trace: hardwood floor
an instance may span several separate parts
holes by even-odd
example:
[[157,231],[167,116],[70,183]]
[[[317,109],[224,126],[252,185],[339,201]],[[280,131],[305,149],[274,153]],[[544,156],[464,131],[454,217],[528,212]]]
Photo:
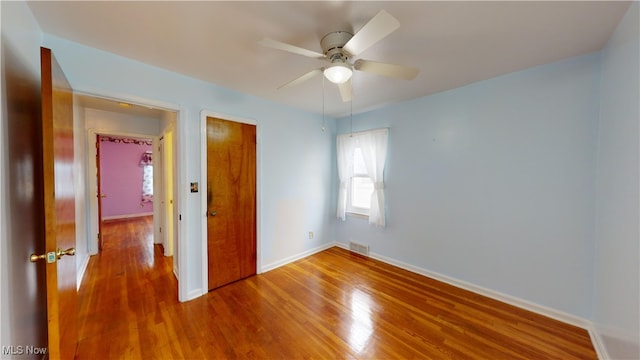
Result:
[[92,258],[80,291],[80,340],[77,356],[81,359],[129,358],[134,359],[294,359],[304,358],[325,359],[452,359],[596,359],[587,331],[379,262],[359,256],[339,248],[333,248],[277,269],[225,286],[197,299],[184,303],[177,302],[177,284],[171,270],[171,258],[162,257],[161,246],[151,244],[152,227],[148,218],[110,223],[105,226],[105,247],[101,254]]

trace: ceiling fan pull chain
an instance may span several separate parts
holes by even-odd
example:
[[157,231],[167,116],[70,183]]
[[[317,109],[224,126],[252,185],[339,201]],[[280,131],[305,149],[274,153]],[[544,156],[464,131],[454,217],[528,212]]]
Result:
[[352,138],[353,134],[353,88],[354,86],[353,81],[353,77],[352,76],[351,81],[350,94],[351,92],[350,101],[350,135]]
[[325,129],[325,78],[323,75],[322,80],[322,125],[321,129],[324,133]]

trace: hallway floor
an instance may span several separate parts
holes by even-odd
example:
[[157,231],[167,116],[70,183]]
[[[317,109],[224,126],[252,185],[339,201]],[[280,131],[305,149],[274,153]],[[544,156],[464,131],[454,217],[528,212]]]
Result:
[[158,347],[161,333],[157,327],[163,324],[157,316],[171,307],[179,305],[177,298],[177,282],[172,272],[173,257],[164,257],[162,246],[153,244],[153,216],[124,220],[108,221],[103,224],[103,251],[98,255],[91,257],[79,294],[79,345],[77,354],[80,359],[105,358],[142,357],[141,344]]

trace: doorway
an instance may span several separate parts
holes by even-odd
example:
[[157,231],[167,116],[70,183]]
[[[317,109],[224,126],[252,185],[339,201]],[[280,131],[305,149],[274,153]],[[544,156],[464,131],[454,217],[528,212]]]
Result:
[[103,251],[105,240],[104,225],[109,222],[125,221],[130,219],[144,217],[153,223],[160,222],[160,237],[156,236],[149,237],[150,241],[164,246],[163,242],[162,221],[154,216],[155,212],[163,212],[155,207],[161,206],[163,185],[157,181],[161,177],[157,170],[162,160],[153,155],[154,138],[97,134],[96,144],[98,220],[98,251]]
[[[154,242],[162,244],[165,256],[173,256],[177,247],[178,217],[175,213],[177,208],[174,204],[176,199],[177,171],[175,164],[177,145],[174,139],[178,113],[173,111],[126,103],[109,99],[97,98],[91,95],[78,95],[79,101],[82,111],[78,111],[87,129],[86,138],[87,165],[86,166],[88,220],[87,218],[88,254],[93,255],[99,254],[100,218],[98,212],[100,199],[109,199],[110,194],[98,194],[98,168],[97,163],[98,147],[102,142],[97,141],[99,135],[129,142],[145,139],[151,139],[151,151],[153,162],[153,207],[141,200],[141,188],[137,189],[133,201],[134,211],[136,206],[141,210],[128,212],[137,215],[149,215],[150,209],[153,217],[153,236]],[[138,172],[142,171],[139,157],[131,166]],[[178,260],[174,255],[173,260],[174,272],[177,276],[179,267]],[[100,198],[99,195],[106,195],[108,198]],[[171,206],[164,206],[167,201]]]

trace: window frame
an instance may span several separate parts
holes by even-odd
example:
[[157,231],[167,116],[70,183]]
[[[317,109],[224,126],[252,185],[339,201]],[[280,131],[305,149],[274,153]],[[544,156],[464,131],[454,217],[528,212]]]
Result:
[[[364,172],[355,172],[356,157],[358,153],[362,156],[361,149],[360,147],[356,147],[353,152],[354,157],[352,167],[353,165],[352,174],[350,178],[349,177],[347,192],[347,202],[345,212],[349,214],[358,216],[368,218],[371,207],[370,206],[366,208],[354,206],[352,204],[354,190],[353,185],[353,178],[359,178],[368,179],[373,185],[373,181],[366,171]],[[372,192],[376,190],[372,190]]]
[[349,201],[349,191],[351,179],[353,175],[353,152],[356,147],[361,147],[365,168],[374,185],[374,190],[371,196],[370,210],[368,212],[368,223],[377,227],[386,228],[386,223],[385,177],[384,173],[388,149],[389,133],[388,127],[354,133],[336,135],[336,156],[338,172],[338,178],[340,182],[338,189],[338,199],[336,209],[336,214],[338,219],[345,221],[348,213],[347,208]]

